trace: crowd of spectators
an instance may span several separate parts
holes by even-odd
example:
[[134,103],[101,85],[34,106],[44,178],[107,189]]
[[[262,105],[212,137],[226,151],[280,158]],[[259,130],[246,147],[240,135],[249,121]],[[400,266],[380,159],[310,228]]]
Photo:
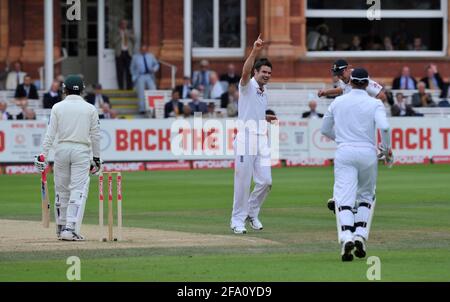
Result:
[[373,30],[369,31],[367,35],[354,35],[350,38],[346,40],[338,40],[337,38],[330,35],[329,27],[325,24],[321,24],[308,32],[307,39],[307,47],[309,51],[362,51],[366,50],[375,51],[391,51],[395,50],[408,51],[421,51],[428,50],[427,45],[424,45],[421,37],[417,35],[415,36],[410,36],[404,27],[404,23],[400,23],[398,30],[391,35],[380,36]]

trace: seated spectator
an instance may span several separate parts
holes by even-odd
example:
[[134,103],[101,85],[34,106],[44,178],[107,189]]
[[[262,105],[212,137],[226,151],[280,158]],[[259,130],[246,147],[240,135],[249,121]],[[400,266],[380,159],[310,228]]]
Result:
[[349,50],[354,51],[358,51],[362,50],[361,43],[359,36],[355,35],[356,36],[353,36],[350,48],[349,49]]
[[219,80],[218,76],[216,72],[212,71],[210,74],[210,91],[206,94],[206,98],[211,99],[220,99],[223,93],[225,92],[223,87]]
[[28,98],[24,97],[19,97],[21,98],[16,98],[15,101],[16,106],[21,108],[22,110],[28,107]]
[[419,37],[415,37],[413,41],[413,44],[408,46],[409,50],[418,51],[422,51],[427,50],[427,46],[422,44],[422,39]]
[[376,30],[372,28],[367,35],[362,38],[361,45],[363,50],[382,50],[383,48],[383,42],[381,38],[378,34]]
[[0,120],[11,120],[13,119],[12,115],[10,115],[7,111],[7,103],[3,101],[1,101],[0,104]]
[[16,120],[36,120],[36,115],[34,111],[30,108],[22,108],[22,112],[20,113],[16,116]]
[[311,101],[310,101],[308,105],[310,109],[310,111],[305,112],[302,114],[302,118],[308,118],[312,119],[323,118],[324,115],[316,111],[317,106],[317,102],[313,100]]
[[9,63],[7,62],[6,61],[4,70],[1,70],[0,73],[0,90],[5,90],[6,88],[6,82],[9,71]]
[[392,41],[390,37],[388,36],[387,35],[384,39],[384,50],[390,51],[394,50],[394,46],[392,45]]
[[221,99],[221,108],[227,108],[230,103],[234,103],[235,102],[237,103],[239,96],[239,94],[237,86],[234,84],[230,84],[228,88],[228,91],[222,94]]
[[437,69],[437,65],[432,64],[428,66],[427,65],[426,72],[427,73],[426,77],[422,78],[421,81],[425,83],[427,89],[438,90],[436,89],[443,90],[444,88],[444,83]]
[[186,118],[190,118],[192,114],[192,111],[190,106],[188,105],[184,105],[183,110],[183,117]]
[[180,100],[180,95],[179,90],[175,89],[173,90],[172,91],[172,97],[170,101],[165,104],[164,109],[164,116],[165,118],[174,117],[178,117],[183,114],[183,110],[184,104],[178,100]]
[[307,44],[308,50],[315,51],[317,51],[326,50],[328,46],[328,35],[329,29],[327,25],[325,24],[321,24],[316,27],[316,29],[310,31],[307,36]]
[[240,75],[238,75],[235,71],[235,65],[233,64],[228,64],[227,69],[227,73],[220,76],[220,81],[228,82],[230,86],[232,84],[238,85],[238,84],[240,80]]
[[396,96],[396,102],[391,108],[391,115],[396,117],[407,116],[416,116],[415,112],[410,105],[406,104],[406,97],[401,93],[397,93]]
[[418,87],[418,92],[413,94],[412,97],[412,106],[415,107],[435,107],[436,105],[433,101],[431,94],[425,92],[425,88],[426,86],[424,82],[419,82]]
[[180,85],[175,88],[178,90],[180,98],[182,99],[186,99],[190,98],[190,93],[193,88],[190,77],[189,76],[185,76],[183,81],[183,85]]
[[191,110],[191,114],[193,115],[197,112],[199,112],[203,114],[206,114],[208,110],[207,105],[206,103],[200,100],[200,94],[198,90],[194,89],[191,92],[191,97],[192,101],[188,104]]
[[394,79],[392,87],[393,90],[404,89],[402,90],[415,89],[417,88],[417,81],[411,76],[409,67],[405,66],[402,69],[401,75],[398,77]]
[[210,75],[209,62],[206,60],[201,60],[199,65],[200,69],[193,72],[192,80],[194,88],[202,92],[209,91],[210,81],[209,83]]
[[213,102],[209,102],[207,106],[207,112],[205,116],[205,117],[210,118],[214,118],[219,117],[216,112],[215,107],[215,103]]
[[93,93],[88,94],[85,99],[89,103],[93,105],[98,109],[101,109],[105,103],[109,104],[109,107],[111,107],[110,101],[108,96],[104,95],[102,92],[102,85],[100,84],[96,84],[94,88],[94,89]]
[[326,44],[328,44],[325,50],[330,51],[334,51],[336,50],[335,41],[333,37],[329,37],[328,39],[328,43]]
[[24,79],[26,75],[26,74],[22,69],[22,64],[18,61],[14,63],[14,70],[10,71],[8,74],[6,82],[6,89],[9,90],[15,90],[19,85],[24,83]]
[[20,98],[25,97],[29,99],[39,99],[39,97],[36,86],[32,84],[31,77],[27,75],[27,76],[24,77],[24,81],[23,84],[18,85],[15,92],[15,98]]
[[43,108],[46,109],[51,109],[54,105],[62,100],[62,98],[59,81],[53,81],[53,82],[49,91],[50,92],[45,93],[43,97]]
[[103,113],[99,115],[99,118],[102,119],[114,119],[117,117],[117,113],[113,110],[111,108],[110,103],[105,103],[107,102],[103,103],[101,108]]

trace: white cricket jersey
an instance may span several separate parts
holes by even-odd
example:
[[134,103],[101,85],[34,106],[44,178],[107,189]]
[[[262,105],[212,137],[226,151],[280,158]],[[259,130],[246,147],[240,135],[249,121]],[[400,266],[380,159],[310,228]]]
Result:
[[[246,86],[242,86],[240,81],[239,86],[238,116],[238,120],[245,123],[249,121],[255,121],[257,125],[261,124],[266,126],[266,113],[268,101],[267,96],[267,87],[263,85],[263,90],[261,90],[255,78],[252,78]],[[264,135],[267,133],[267,127],[259,127],[256,129],[251,129],[249,132],[253,134]]]
[[65,142],[84,144],[88,146],[92,146],[93,156],[100,157],[100,129],[98,112],[95,107],[84,100],[81,96],[73,95],[69,95],[62,101],[54,105],[52,109],[49,123],[43,145],[43,154],[47,159],[49,150],[56,139],[57,144]]
[[349,145],[358,147],[359,146],[376,147],[376,128],[385,129],[389,129],[389,124],[386,115],[385,107],[381,101],[370,96],[365,90],[357,89],[353,89],[348,93],[336,98],[329,107],[324,117],[321,132],[328,137],[334,139],[339,146]]
[[[380,92],[383,88],[381,85],[374,81],[370,79],[367,87],[366,90],[369,95],[373,97],[376,97]],[[338,87],[342,89],[343,93],[344,94],[348,93],[353,89],[349,81],[349,83],[345,83],[341,80],[340,79],[337,83]]]

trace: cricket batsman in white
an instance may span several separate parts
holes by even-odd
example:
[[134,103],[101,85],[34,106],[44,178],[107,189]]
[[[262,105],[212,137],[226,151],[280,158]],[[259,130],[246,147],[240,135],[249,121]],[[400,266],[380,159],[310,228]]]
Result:
[[[89,173],[97,174],[101,173],[100,146],[100,129],[98,112],[95,107],[84,100],[81,95],[85,86],[81,77],[74,75],[69,75],[63,84],[65,99],[52,107],[49,123],[42,147],[42,153],[35,158],[35,166],[41,172],[46,168],[49,151],[56,138],[54,165],[55,199],[55,216],[58,239],[69,241],[81,241],[85,239],[80,233],[90,181]],[[40,161],[41,155],[46,160]],[[93,159],[91,163],[91,153]]]
[[[239,86],[238,115],[238,133],[234,141],[235,155],[234,200],[231,221],[231,228],[235,234],[246,234],[246,221],[255,230],[262,230],[263,226],[259,218],[260,209],[272,186],[271,167],[271,157],[268,142],[267,122],[276,121],[275,115],[266,115],[268,101],[266,84],[270,81],[272,73],[272,65],[268,59],[263,58],[257,59],[265,44],[260,35],[255,42],[251,53],[245,62]],[[250,194],[252,177],[255,183],[254,191]]]
[[[353,70],[347,61],[343,59],[337,59],[333,64],[331,70],[334,77],[335,75],[338,79],[336,88],[318,90],[318,97],[329,96],[338,96],[350,92],[352,88],[350,81],[351,74]],[[369,96],[385,101],[387,98],[383,88],[381,85],[369,78],[369,82],[367,86],[366,90]],[[327,206],[330,210],[334,212],[335,208],[335,201],[333,197],[327,201]]]
[[[366,257],[366,241],[368,240],[375,203],[375,190],[378,159],[376,143],[376,128],[380,129],[381,135],[380,156],[384,157],[385,161],[391,165],[393,159],[390,136],[390,127],[386,115],[385,108],[381,101],[369,96],[366,90],[369,83],[369,76],[366,70],[358,67],[352,71],[351,78],[352,90],[348,93],[336,98],[329,107],[324,117],[321,133],[337,143],[337,150],[335,155],[334,168],[335,179],[334,192],[337,227],[339,241],[342,246],[341,253],[342,261],[353,261],[352,251],[356,257],[362,258]],[[356,207],[356,214],[352,211]]]

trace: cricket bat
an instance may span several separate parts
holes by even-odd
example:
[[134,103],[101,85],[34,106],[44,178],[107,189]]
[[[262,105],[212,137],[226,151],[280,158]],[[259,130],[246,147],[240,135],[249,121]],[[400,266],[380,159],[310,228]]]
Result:
[[[44,170],[41,174],[41,196],[42,218],[42,223],[44,228],[49,228],[50,216],[50,207],[48,191],[47,180],[47,170]],[[45,160],[44,156],[40,155],[42,156],[38,159],[43,162]]]

